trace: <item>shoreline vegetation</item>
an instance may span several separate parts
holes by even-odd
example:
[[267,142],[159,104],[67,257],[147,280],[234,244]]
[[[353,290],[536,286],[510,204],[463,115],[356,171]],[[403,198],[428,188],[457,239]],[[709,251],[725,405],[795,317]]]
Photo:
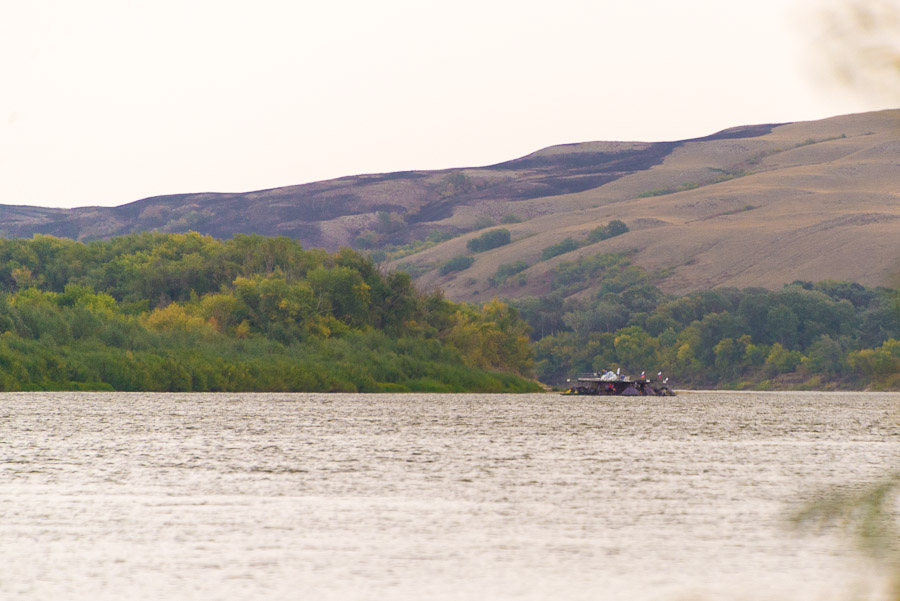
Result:
[[542,389],[532,378],[533,364],[526,325],[507,304],[497,301],[478,307],[451,302],[438,293],[420,293],[403,272],[381,273],[370,260],[349,248],[338,251],[306,250],[288,238],[239,235],[225,242],[203,235],[145,233],[86,243],[40,235],[31,239],[0,239],[0,390],[232,391],[453,392],[534,392]]
[[[621,368],[627,374],[664,372],[678,389],[900,390],[900,293],[847,282],[796,282],[779,291],[719,289],[674,298],[655,287],[658,278],[631,264],[627,254],[601,254],[558,265],[552,273],[552,294],[506,302],[496,299],[479,306],[449,301],[439,292],[416,291],[409,273],[381,271],[371,259],[347,247],[333,253],[318,249],[306,250],[290,238],[240,235],[225,241],[198,234],[145,233],[87,242],[38,235],[31,239],[0,239],[0,390],[447,392],[539,392],[561,385],[571,374]],[[582,291],[586,282],[600,283],[599,292],[587,298]]]
[[[796,281],[779,290],[722,288],[700,291],[678,297],[664,293],[656,285],[663,274],[651,274],[631,263],[627,254],[601,253],[560,264],[551,271],[550,294],[510,301],[532,328],[536,371],[539,381],[560,384],[570,374],[621,368],[624,373],[662,373],[671,376],[675,389],[786,390],[900,390],[900,292],[885,287],[869,288],[853,282],[825,281],[820,282]],[[599,287],[597,293],[584,294],[589,284]]]

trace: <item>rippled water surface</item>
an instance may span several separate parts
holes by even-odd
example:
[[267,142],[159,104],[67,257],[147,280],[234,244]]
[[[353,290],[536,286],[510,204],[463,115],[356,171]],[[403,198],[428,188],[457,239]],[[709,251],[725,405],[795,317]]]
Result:
[[661,399],[563,397],[556,395],[485,395],[157,394],[31,393],[0,396],[0,599],[206,599],[597,600],[778,600],[877,598],[873,578],[840,537],[803,535],[786,529],[783,517],[813,492],[829,485],[859,485],[900,466],[900,395],[834,393],[695,393]]

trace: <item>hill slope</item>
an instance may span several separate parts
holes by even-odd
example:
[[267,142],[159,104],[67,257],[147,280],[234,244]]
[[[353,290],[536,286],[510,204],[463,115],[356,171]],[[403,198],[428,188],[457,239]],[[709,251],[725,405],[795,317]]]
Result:
[[[420,274],[419,284],[444,287],[450,297],[469,299],[499,294],[510,298],[548,292],[548,271],[558,264],[600,252],[629,252],[633,263],[666,274],[661,287],[669,292],[680,293],[723,286],[776,288],[795,280],[837,279],[897,287],[900,270],[900,110],[775,126],[761,135],[760,128],[733,131],[731,137],[719,136],[678,143],[660,163],[621,177],[599,187],[566,195],[550,196],[519,203],[522,213],[544,213],[523,223],[502,225],[511,232],[512,243],[485,253],[470,253],[465,244],[478,233],[460,237],[399,261]],[[631,232],[542,261],[542,250],[569,237],[582,244],[591,230],[614,219],[626,222]],[[522,272],[528,284],[493,288],[488,281],[500,265],[523,261],[530,266]],[[476,259],[469,269],[441,276],[439,270],[423,270],[463,253]]]
[[[839,117],[813,122],[738,127],[696,140],[654,143],[630,142],[596,142],[552,147],[513,161],[479,168],[357,176],[310,184],[248,193],[174,195],[150,198],[114,208],[46,209],[0,205],[0,234],[25,238],[37,233],[80,239],[102,238],[139,231],[198,232],[224,238],[240,233],[290,236],[308,247],[335,249],[343,244],[377,249],[427,239],[452,238],[391,263],[417,274],[420,285],[443,287],[453,299],[483,299],[492,295],[515,296],[540,294],[549,290],[547,272],[557,264],[599,252],[630,252],[634,263],[665,274],[662,288],[679,293],[720,286],[778,286],[794,280],[848,279],[870,285],[899,285],[900,259],[900,109]],[[626,222],[630,232],[542,261],[542,249],[569,238],[581,243],[592,229],[615,219]],[[479,225],[506,222],[513,243],[486,252],[472,253],[465,247]],[[488,281],[501,264],[527,262],[522,285],[495,288]],[[475,261],[466,269],[441,276],[440,266],[457,255],[470,255]]]

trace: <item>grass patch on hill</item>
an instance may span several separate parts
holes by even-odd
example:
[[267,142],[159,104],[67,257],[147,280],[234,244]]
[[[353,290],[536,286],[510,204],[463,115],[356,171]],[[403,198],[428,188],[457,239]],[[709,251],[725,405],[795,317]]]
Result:
[[713,172],[720,174],[711,180],[702,182],[688,182],[677,186],[655,189],[638,195],[638,198],[647,198],[666,195],[696,189],[703,186],[712,185],[751,175],[753,172],[742,170],[730,170],[718,168],[708,168]]

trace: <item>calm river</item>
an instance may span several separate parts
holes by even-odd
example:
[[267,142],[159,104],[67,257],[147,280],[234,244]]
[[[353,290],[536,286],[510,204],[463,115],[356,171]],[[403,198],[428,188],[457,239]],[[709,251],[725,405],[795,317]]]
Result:
[[900,394],[810,393],[693,393],[659,399],[563,397],[558,395],[425,395],[28,393],[0,395],[0,599],[83,600],[111,599],[360,600],[729,600],[838,600],[879,598],[877,578],[838,534],[811,535],[788,530],[784,517],[817,490],[833,485],[859,486],[900,466]]

